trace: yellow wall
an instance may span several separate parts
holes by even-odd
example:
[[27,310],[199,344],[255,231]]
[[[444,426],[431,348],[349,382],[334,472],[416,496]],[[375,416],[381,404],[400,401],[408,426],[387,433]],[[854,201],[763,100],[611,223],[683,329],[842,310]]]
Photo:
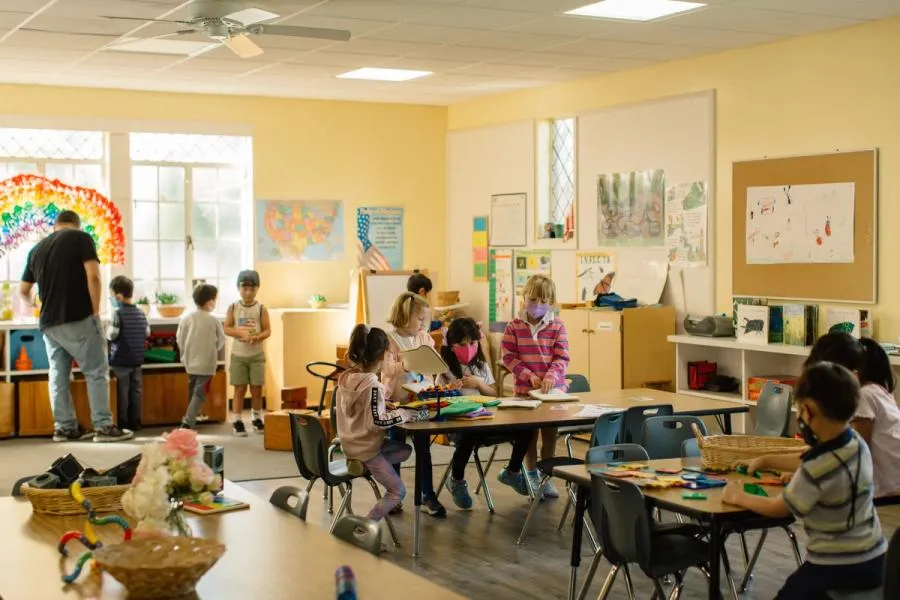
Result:
[[405,266],[422,266],[440,274],[445,272],[445,232],[437,215],[445,215],[445,154],[446,108],[438,107],[142,92],[73,88],[4,85],[0,87],[0,115],[148,120],[225,124],[234,123],[252,127],[254,154],[254,197],[266,199],[344,199],[345,255],[343,262],[256,264],[262,279],[260,297],[271,306],[305,306],[310,294],[321,293],[334,302],[347,300],[350,270],[355,264],[355,210],[357,206],[401,206],[405,208]]
[[450,107],[448,118],[450,130],[528,119],[559,117],[600,108],[708,89],[717,90],[715,260],[717,309],[730,311],[731,279],[731,163],[741,159],[878,147],[880,151],[879,263],[879,302],[875,307],[876,337],[894,342],[900,333],[900,276],[895,265],[900,252],[900,202],[900,67],[900,19],[891,19],[861,26],[585,80],[476,100]]

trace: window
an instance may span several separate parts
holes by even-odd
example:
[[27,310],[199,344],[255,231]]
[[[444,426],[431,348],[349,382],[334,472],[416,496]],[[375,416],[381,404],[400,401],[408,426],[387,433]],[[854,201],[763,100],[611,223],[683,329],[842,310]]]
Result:
[[[0,128],[0,181],[22,174],[38,174],[70,185],[91,187],[107,195],[106,179],[104,174],[105,145],[103,132]],[[24,269],[28,254],[38,237],[26,241],[0,259],[0,281],[19,282]]]
[[537,237],[570,239],[574,234],[576,184],[575,179],[576,137],[575,118],[552,120],[544,124],[539,132],[539,151],[543,156],[538,156],[539,180],[538,207],[537,215],[538,226]]
[[190,306],[190,292],[196,282],[203,280],[219,287],[219,309],[238,298],[236,280],[239,270],[252,267],[251,252],[252,197],[250,184],[251,152],[250,138],[230,136],[138,133],[130,135],[130,145],[133,212],[132,216],[133,262],[137,295],[151,296],[158,291],[176,293],[185,305]]

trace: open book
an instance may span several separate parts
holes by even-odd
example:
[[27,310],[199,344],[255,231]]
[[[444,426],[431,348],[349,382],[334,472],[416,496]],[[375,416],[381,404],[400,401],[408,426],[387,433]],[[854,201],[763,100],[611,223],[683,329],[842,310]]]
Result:
[[538,390],[532,390],[529,392],[529,396],[536,399],[547,402],[563,402],[578,401],[578,396],[567,393],[557,389],[552,389],[551,391],[545,394]]
[[406,351],[401,351],[400,358],[404,368],[408,371],[419,373],[423,375],[436,375],[443,374],[449,371],[449,367],[435,350],[431,346],[422,345],[412,350]]

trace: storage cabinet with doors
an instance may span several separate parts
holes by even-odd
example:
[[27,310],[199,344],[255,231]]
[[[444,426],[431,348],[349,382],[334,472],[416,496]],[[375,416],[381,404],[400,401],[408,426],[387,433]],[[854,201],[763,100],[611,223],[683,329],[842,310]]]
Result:
[[[171,425],[180,423],[186,411],[189,401],[188,376],[184,371],[175,370],[164,372],[143,372],[142,426]],[[225,372],[220,370],[212,378],[205,402],[201,412],[209,417],[211,421],[224,421],[227,416],[227,392]]]
[[[53,434],[54,422],[48,384],[46,378],[39,379],[32,378],[25,380],[17,381],[19,418],[18,435],[23,436],[47,436]],[[93,430],[86,384],[85,380],[79,377],[73,380],[70,385],[70,392],[79,426],[86,431]],[[109,385],[109,401],[114,423],[116,419],[116,388],[115,381],[111,379]]]
[[592,391],[600,391],[645,387],[673,390],[675,378],[674,360],[675,354],[674,346],[666,337],[675,333],[676,327],[674,307],[656,306],[612,311],[587,308],[563,309],[560,316],[566,326],[570,348],[570,361],[567,371],[588,376]]

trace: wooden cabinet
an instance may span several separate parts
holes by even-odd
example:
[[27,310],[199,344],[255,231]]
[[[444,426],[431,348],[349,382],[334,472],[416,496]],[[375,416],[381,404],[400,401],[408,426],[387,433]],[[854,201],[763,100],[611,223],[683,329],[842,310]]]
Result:
[[582,374],[588,377],[592,390],[598,391],[645,387],[654,387],[668,389],[674,387],[674,346],[666,338],[675,332],[675,308],[662,306],[609,311],[592,309],[563,309],[560,316],[566,326],[570,347],[570,362],[567,372]]
[[[18,392],[18,400],[19,420],[18,435],[23,436],[41,436],[52,435],[54,428],[54,421],[48,383],[44,380],[25,380],[17,382]],[[76,379],[71,382],[70,391],[78,422],[81,428],[87,431],[93,430],[86,384],[83,379]],[[108,391],[110,406],[114,423],[116,419],[115,380],[111,378]]]
[[[189,402],[188,375],[183,371],[161,372],[152,372],[144,371],[143,377],[142,422],[143,426],[172,425],[180,423],[186,411]],[[227,393],[225,371],[218,371],[212,380],[202,412],[215,421],[224,421],[227,416]]]
[[0,382],[0,437],[5,438],[14,436],[16,432],[15,427],[15,384],[7,382]]

